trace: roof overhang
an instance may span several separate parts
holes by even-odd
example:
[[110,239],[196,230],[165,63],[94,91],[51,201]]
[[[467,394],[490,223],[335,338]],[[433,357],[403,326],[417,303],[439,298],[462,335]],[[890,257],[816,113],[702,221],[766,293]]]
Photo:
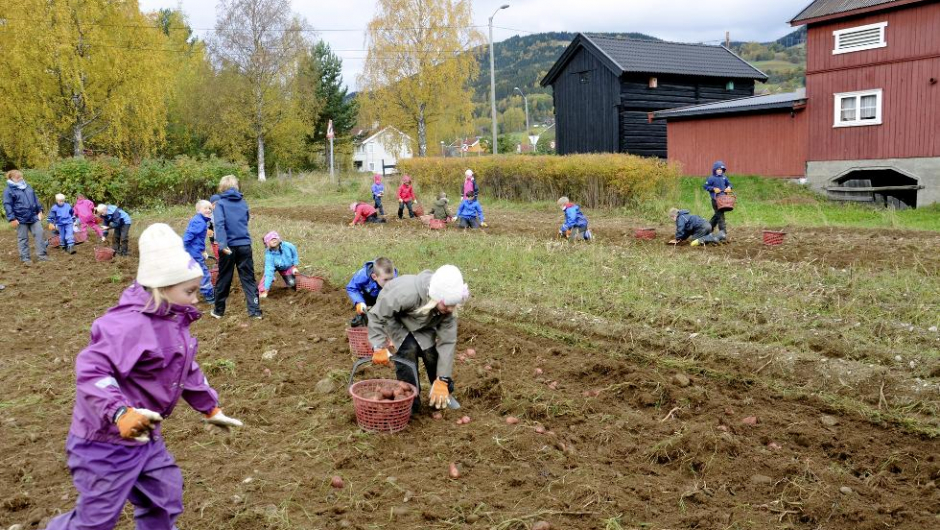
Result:
[[835,20],[857,16],[879,11],[893,9],[930,0],[897,0],[897,1],[831,14],[822,16],[805,18],[800,19],[800,14],[789,22],[791,26],[795,27],[805,25],[834,21]]
[[[732,100],[677,108],[654,112],[652,118],[672,121],[691,119],[705,119],[714,117],[779,112],[798,112],[806,108],[807,100],[804,92],[796,92],[789,99],[781,100],[774,100],[772,96],[754,96]],[[784,93],[784,97],[790,96]]]

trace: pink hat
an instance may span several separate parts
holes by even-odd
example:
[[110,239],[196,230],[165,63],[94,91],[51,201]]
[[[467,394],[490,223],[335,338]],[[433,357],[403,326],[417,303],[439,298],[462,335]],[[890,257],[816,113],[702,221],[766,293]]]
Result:
[[281,239],[279,235],[276,231],[271,231],[264,236],[263,239],[264,244],[267,245],[269,244],[271,240],[276,239],[280,240]]
[[350,211],[355,211],[357,206],[360,203],[356,202],[352,202],[349,207]]
[[379,174],[375,174],[374,177],[374,183],[378,184],[381,183],[382,179],[382,176]]
[[404,184],[410,184],[412,180],[410,176],[409,175],[405,175],[404,177],[403,175],[402,182]]

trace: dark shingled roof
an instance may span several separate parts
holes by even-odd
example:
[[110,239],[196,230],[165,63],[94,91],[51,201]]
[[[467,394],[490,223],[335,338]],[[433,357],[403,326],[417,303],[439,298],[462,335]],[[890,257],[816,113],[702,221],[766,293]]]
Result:
[[641,73],[691,75],[709,77],[753,79],[763,81],[767,81],[767,76],[762,72],[723,46],[619,38],[596,35],[578,34],[542,81],[542,86],[550,84],[581,45],[593,51],[618,77],[624,73]]
[[791,109],[806,101],[805,88],[794,92],[777,94],[754,96],[713,103],[696,105],[661,111],[654,113],[654,118],[668,118],[666,119],[693,117],[712,115],[741,113],[783,109]]
[[790,24],[799,24],[805,21],[849,12],[862,9],[874,8],[878,8],[879,6],[892,7],[887,4],[904,3],[915,3],[909,0],[816,0],[793,19]]

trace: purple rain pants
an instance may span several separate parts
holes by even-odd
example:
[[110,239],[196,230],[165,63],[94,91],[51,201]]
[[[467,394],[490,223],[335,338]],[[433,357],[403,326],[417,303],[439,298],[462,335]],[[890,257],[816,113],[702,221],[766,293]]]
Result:
[[134,513],[137,530],[174,530],[176,519],[182,511],[182,475],[172,456],[168,452],[162,439],[138,446],[126,446],[85,440],[69,435],[67,441],[68,464],[79,495],[75,509],[51,520],[45,530],[111,530],[115,527],[127,499],[135,506]]

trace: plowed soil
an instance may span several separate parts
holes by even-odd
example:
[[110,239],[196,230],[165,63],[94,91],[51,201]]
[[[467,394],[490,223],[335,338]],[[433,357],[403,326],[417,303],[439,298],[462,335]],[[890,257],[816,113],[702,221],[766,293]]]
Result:
[[[631,359],[634,346],[596,350],[565,347],[505,325],[461,319],[459,348],[475,347],[476,355],[458,362],[456,396],[465,408],[446,412],[440,421],[423,412],[399,435],[364,434],[357,426],[346,383],[353,360],[344,337],[349,308],[341,290],[328,284],[323,293],[295,293],[276,287],[264,305],[265,321],[248,321],[237,293],[224,320],[202,319],[191,328],[201,342],[199,358],[226,411],[247,425],[228,435],[204,428],[197,414],[182,404],[164,426],[167,444],[185,474],[185,507],[180,529],[460,528],[525,529],[544,519],[556,529],[676,528],[923,529],[940,526],[940,442],[837,414],[814,401],[776,393],[745,378],[719,379],[677,372]],[[4,309],[0,374],[0,527],[43,528],[45,519],[72,508],[76,496],[65,462],[64,444],[74,397],[73,360],[86,343],[90,323],[114,302],[136,273],[136,256],[106,264],[94,263],[89,244],[71,257],[52,252],[54,261],[23,269],[16,258],[13,233],[0,233],[0,295]],[[937,253],[922,252],[925,241],[940,249],[936,235],[900,234],[892,237],[911,238],[909,250],[877,253],[878,246],[838,231],[802,232],[794,246],[762,250],[754,230],[739,242],[710,250],[783,260],[820,259],[837,265],[858,259],[888,267],[905,259],[936,267]],[[254,213],[323,222],[349,222],[343,211],[258,210]],[[630,244],[631,229],[603,220],[597,231]],[[545,218],[544,223],[513,227],[516,231],[547,234],[558,220]],[[830,248],[832,239],[861,248],[849,257]],[[355,377],[393,377],[389,369],[367,368]],[[134,528],[129,506],[118,528]],[[345,488],[330,488],[333,475],[343,477]],[[456,463],[461,477],[449,478],[448,464]],[[461,415],[470,415],[471,424],[455,425]],[[518,425],[506,424],[508,414],[520,418]]]

